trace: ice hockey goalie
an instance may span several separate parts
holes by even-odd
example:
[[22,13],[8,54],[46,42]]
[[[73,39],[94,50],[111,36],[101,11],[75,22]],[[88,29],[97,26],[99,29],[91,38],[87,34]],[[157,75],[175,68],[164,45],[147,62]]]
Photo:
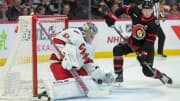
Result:
[[77,85],[77,84],[73,77],[69,71],[73,68],[75,68],[83,81],[89,90],[102,90],[102,89],[99,84],[105,83],[109,83],[113,82],[114,78],[115,75],[111,73],[106,73],[98,66],[93,63],[94,47],[93,49],[91,45],[92,41],[97,33],[97,28],[95,24],[91,22],[86,22],[83,26],[81,30],[74,28],[70,28],[65,30],[55,37],[54,36],[53,41],[58,48],[62,53],[64,57],[63,59],[59,54],[55,48],[54,51],[50,58],[51,62],[50,68],[54,77],[56,81],[52,85],[53,94],[52,94],[54,99],[60,99],[76,97],[85,96],[84,94]]

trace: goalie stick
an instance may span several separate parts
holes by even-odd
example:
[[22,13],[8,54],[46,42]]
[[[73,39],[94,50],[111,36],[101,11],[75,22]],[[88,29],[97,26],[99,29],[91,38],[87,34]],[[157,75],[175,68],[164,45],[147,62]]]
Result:
[[[103,90],[105,91],[94,91],[88,90],[87,86],[85,84],[82,79],[81,79],[79,75],[75,69],[77,67],[73,67],[70,71],[70,72],[75,79],[78,85],[83,91],[86,96],[91,97],[99,97],[109,95],[109,91]],[[32,15],[39,25],[47,37],[50,41],[53,46],[59,54],[61,57],[62,58],[64,58],[64,55],[62,53],[57,47],[53,41],[50,37],[47,32],[43,26],[40,22],[35,14],[32,14]]]

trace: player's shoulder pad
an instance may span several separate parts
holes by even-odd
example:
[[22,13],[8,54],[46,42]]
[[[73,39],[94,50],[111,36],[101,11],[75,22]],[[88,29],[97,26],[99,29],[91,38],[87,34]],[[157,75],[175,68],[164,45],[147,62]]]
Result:
[[65,31],[70,34],[70,36],[69,40],[73,43],[79,42],[83,40],[84,40],[82,34],[82,33],[79,29],[75,28],[70,28]]

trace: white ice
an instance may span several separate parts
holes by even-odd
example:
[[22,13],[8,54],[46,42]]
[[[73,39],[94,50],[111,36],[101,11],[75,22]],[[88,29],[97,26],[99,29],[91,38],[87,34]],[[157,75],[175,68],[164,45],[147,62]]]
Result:
[[[167,87],[162,84],[159,80],[145,77],[142,72],[142,69],[137,61],[138,60],[134,57],[125,57],[124,60],[124,82],[121,87],[113,87],[112,90],[111,95],[103,97],[95,98],[86,98],[88,97],[79,98],[64,100],[62,101],[180,101],[180,88],[175,88]],[[174,83],[175,84],[179,84],[179,87],[180,87],[180,56],[169,56],[165,59],[161,59],[155,56],[154,67],[158,69],[162,72],[165,73],[173,79]],[[109,58],[105,59],[95,59],[95,63],[101,67],[106,71],[113,71],[113,62],[112,58]],[[47,69],[49,65],[49,63],[44,63],[38,66],[40,71],[39,72],[43,73],[43,76],[41,74],[39,77],[41,80],[41,77],[46,77],[45,75],[49,73],[49,69]],[[29,68],[30,69],[26,68],[23,72],[25,79],[30,79],[31,77],[27,76],[29,72],[30,74],[31,69]],[[0,101],[4,101],[2,100],[0,100]],[[22,68],[21,71],[23,70]]]
[[[142,72],[142,69],[137,61],[138,60],[134,57],[130,57],[126,58],[125,56],[124,61],[124,82],[121,87],[114,87],[112,88],[112,92],[110,96],[103,97],[99,98],[80,98],[65,100],[63,101],[180,101],[180,88],[172,88],[164,86],[159,80],[145,77]],[[154,67],[158,69],[162,72],[166,73],[169,76],[173,78],[174,84],[180,84],[180,56],[168,56],[167,59],[163,59],[155,56]],[[109,59],[97,59],[95,60],[96,64],[97,64],[104,68],[104,70],[109,71],[113,71],[113,62],[112,58],[107,58]]]

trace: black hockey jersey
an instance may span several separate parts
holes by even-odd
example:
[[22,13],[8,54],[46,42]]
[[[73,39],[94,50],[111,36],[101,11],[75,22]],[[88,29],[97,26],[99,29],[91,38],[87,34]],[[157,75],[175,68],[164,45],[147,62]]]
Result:
[[159,22],[154,15],[154,14],[149,18],[148,19],[144,18],[141,12],[141,8],[140,10],[139,8],[135,6],[135,7],[126,6],[121,6],[116,12],[115,14],[118,18],[122,13],[125,13],[131,17],[132,21],[132,34],[129,40],[131,45],[135,50],[140,49],[138,48],[145,46],[149,46],[146,48],[154,48],[155,38],[156,40],[157,33],[159,26]]

